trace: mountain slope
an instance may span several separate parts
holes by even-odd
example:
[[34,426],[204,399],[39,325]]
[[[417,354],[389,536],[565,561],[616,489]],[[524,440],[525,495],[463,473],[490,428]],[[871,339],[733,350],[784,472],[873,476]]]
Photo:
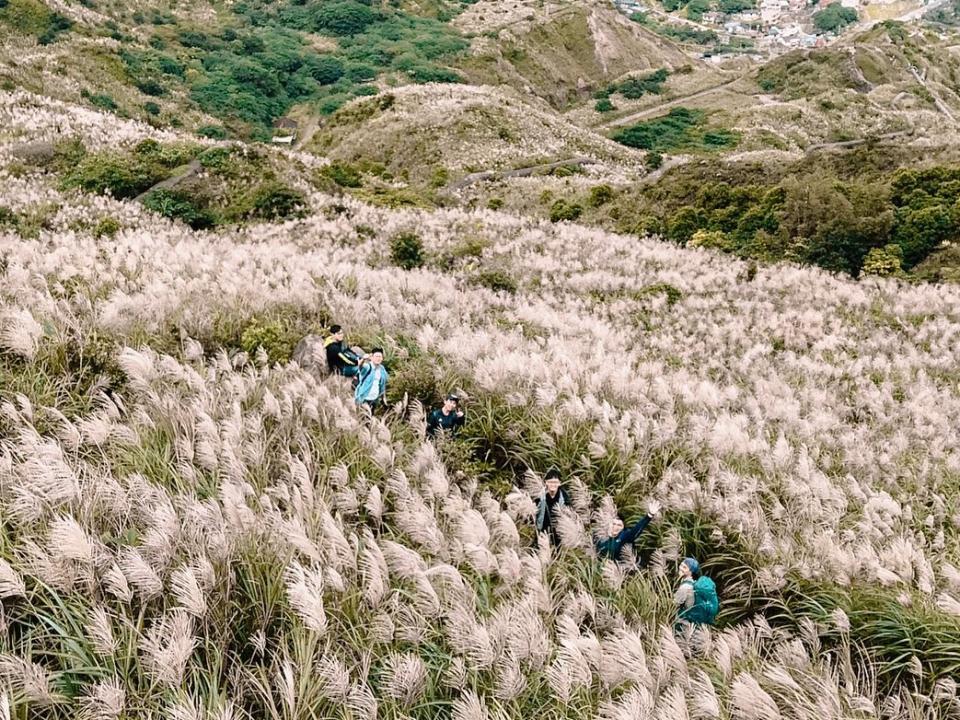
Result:
[[382,97],[356,100],[326,121],[305,149],[335,160],[384,165],[394,175],[402,174],[415,184],[429,181],[440,170],[453,180],[468,172],[508,169],[583,156],[607,165],[637,171],[643,155],[565,121],[549,109],[526,101],[511,90],[461,85],[427,85],[399,88]]
[[[699,63],[671,42],[655,35],[616,11],[609,3],[601,0],[584,0],[532,15],[535,20],[515,22],[474,39],[469,54],[459,65],[470,81],[476,84],[508,84],[519,90],[546,99],[553,106],[562,109],[585,99],[608,82],[630,71],[651,70],[664,67],[670,70]],[[487,14],[490,3],[480,2],[455,20],[462,28],[472,27],[473,17]]]
[[[950,706],[956,699],[960,542],[955,512],[960,445],[954,426],[960,407],[955,347],[960,336],[960,290],[879,279],[869,284],[791,265],[752,267],[714,252],[486,211],[392,211],[309,190],[303,218],[199,232],[128,202],[63,188],[54,174],[9,158],[0,152],[7,210],[0,221],[0,508],[6,524],[0,562],[5,631],[0,699],[15,717],[310,718],[547,717],[568,720],[647,716],[884,718],[924,694]],[[299,337],[333,321],[346,324],[351,341],[387,350],[390,407],[371,419],[355,408],[348,382],[288,362]],[[672,631],[675,563],[692,553],[719,585],[725,615],[695,656]],[[72,108],[37,99],[8,115],[11,135],[41,125],[52,142],[80,137],[127,153],[151,129],[129,125],[115,138],[109,114],[57,130],[56,119]],[[645,568],[596,557],[593,537],[617,514],[640,518],[648,498],[661,498],[667,511],[636,544]],[[543,474],[553,466],[562,470],[572,501],[558,522],[562,548],[538,544],[531,526]],[[455,388],[470,399],[460,437],[431,443],[423,437],[423,411]],[[10,217],[44,208],[47,215],[33,234],[9,226]],[[396,239],[422,246],[418,258],[395,256]],[[28,98],[1,94],[5,108]],[[927,706],[910,717],[939,717]]]

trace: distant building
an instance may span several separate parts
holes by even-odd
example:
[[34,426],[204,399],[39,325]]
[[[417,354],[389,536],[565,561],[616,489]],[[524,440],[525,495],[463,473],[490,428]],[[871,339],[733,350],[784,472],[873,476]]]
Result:
[[298,123],[290,118],[283,117],[275,121],[273,125],[273,133],[272,142],[276,144],[292,145],[296,139],[298,132]]

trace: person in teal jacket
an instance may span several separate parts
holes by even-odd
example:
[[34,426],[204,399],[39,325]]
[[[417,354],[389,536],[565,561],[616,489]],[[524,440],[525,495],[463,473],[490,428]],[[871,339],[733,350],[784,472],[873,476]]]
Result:
[[656,501],[650,501],[647,514],[632,526],[625,528],[623,522],[619,517],[612,520],[607,529],[606,537],[598,538],[595,543],[597,552],[600,557],[614,560],[618,560],[622,549],[625,545],[633,543],[660,511],[662,505]]
[[367,406],[371,411],[375,409],[385,401],[385,394],[388,377],[388,373],[383,364],[383,348],[374,348],[369,355],[364,357],[361,361],[360,369],[358,373],[358,382],[354,395],[355,401],[358,406]]

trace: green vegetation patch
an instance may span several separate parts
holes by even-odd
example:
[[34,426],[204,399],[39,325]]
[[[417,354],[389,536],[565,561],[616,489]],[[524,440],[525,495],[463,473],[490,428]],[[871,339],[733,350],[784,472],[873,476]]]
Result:
[[71,20],[58,12],[53,11],[46,5],[38,0],[0,0],[0,24],[19,34],[30,35],[36,38],[37,42],[44,45],[52,43],[63,33],[71,29],[73,24]]
[[64,170],[62,183],[65,188],[76,188],[90,193],[109,194],[118,199],[128,199],[138,196],[159,182],[171,176],[176,168],[188,162],[197,153],[197,147],[185,144],[163,145],[153,140],[144,140],[130,151],[118,150],[90,153],[81,145],[72,142],[58,147],[54,164]]
[[700,45],[711,45],[718,42],[719,37],[715,31],[701,29],[687,25],[660,23],[650,13],[636,12],[630,16],[632,20],[659,35],[679,42]]
[[662,68],[643,76],[631,76],[617,83],[610,84],[601,94],[607,97],[613,93],[618,93],[627,99],[638,99],[647,94],[660,94],[663,90],[663,85],[667,80],[669,73],[666,69]]
[[626,194],[612,198],[608,212],[616,214],[620,230],[658,232],[673,242],[723,251],[743,257],[767,261],[789,260],[849,274],[896,275],[917,265],[948,242],[960,238],[960,167],[935,167],[923,169],[901,169],[879,177],[841,179],[824,167],[796,167],[776,179],[765,177],[763,171],[748,172],[711,164],[700,168],[677,169],[662,183],[644,190],[642,195]]
[[705,122],[705,112],[680,107],[671,109],[667,115],[642,122],[617,132],[613,137],[614,140],[628,146],[652,151],[663,152],[682,150],[695,151],[709,151],[731,149],[739,143],[738,134],[725,129],[707,129]]
[[816,29],[822,33],[831,32],[835,33],[838,32],[848,25],[856,22],[858,18],[858,14],[856,9],[842,6],[839,2],[832,2],[823,9],[813,14],[813,22]]
[[766,64],[758,71],[757,80],[762,90],[779,94],[786,99],[796,99],[814,97],[828,92],[835,96],[838,89],[851,89],[865,91],[870,89],[863,81],[855,59],[848,53],[828,48],[805,52],[797,51],[776,59]]

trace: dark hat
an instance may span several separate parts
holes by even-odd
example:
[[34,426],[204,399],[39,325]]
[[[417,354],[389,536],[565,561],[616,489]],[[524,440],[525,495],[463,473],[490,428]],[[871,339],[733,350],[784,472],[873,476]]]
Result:
[[460,397],[455,393],[451,393],[446,396],[446,400],[453,401],[457,403],[459,403],[460,399]]

